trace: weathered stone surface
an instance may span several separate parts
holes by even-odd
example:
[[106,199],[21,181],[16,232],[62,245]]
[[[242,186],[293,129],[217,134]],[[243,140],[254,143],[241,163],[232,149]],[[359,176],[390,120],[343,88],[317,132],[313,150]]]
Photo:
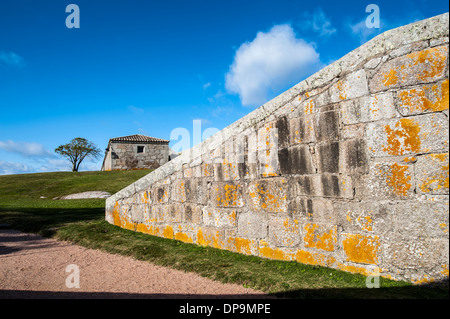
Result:
[[[368,275],[376,268],[382,269],[382,273],[395,279],[405,279],[420,283],[448,278],[448,218],[448,48],[448,13],[383,33],[201,143],[124,189],[108,198],[106,202],[106,220],[123,228],[181,241],[279,260],[292,260],[313,265],[320,265]],[[127,154],[127,150],[121,147],[119,154]]]
[[350,74],[346,77],[344,79],[340,80],[330,88],[330,97],[332,102],[339,102],[344,100],[351,99],[358,97],[363,96],[368,94],[368,88],[366,75],[363,69],[356,72]]
[[398,109],[400,113],[404,116],[419,114],[423,113],[443,111],[449,109],[449,80],[448,78],[443,81],[436,84],[430,84],[398,91],[397,94],[397,98],[399,102]]
[[351,124],[374,121],[393,118],[398,116],[396,110],[392,93],[388,91],[388,93],[366,96],[360,98],[342,102],[340,103],[341,115],[344,124]]
[[244,203],[243,202],[243,193],[242,184],[238,183],[217,182],[212,184],[211,200],[216,207],[242,207]]
[[270,179],[268,180],[262,179],[249,183],[248,190],[248,204],[251,209],[257,211],[264,210],[270,212],[286,212],[287,208],[287,191],[288,187],[286,179],[282,178],[277,178],[275,179]]
[[214,226],[220,228],[229,228],[237,226],[237,210],[232,208],[223,208],[205,207],[203,210],[203,224],[207,226]]
[[388,201],[375,201],[353,202],[346,201],[344,202],[338,202],[334,203],[334,208],[338,217],[338,225],[342,226],[342,231],[346,233],[375,234],[380,235],[391,232],[394,229],[392,220],[394,213],[394,206]]
[[280,168],[280,172],[282,175],[289,174],[312,174],[316,172],[314,167],[310,150],[308,145],[299,145],[288,148],[284,148],[278,151],[278,160]]
[[448,58],[448,46],[440,46],[426,49],[395,58],[387,62],[382,65],[369,83],[370,91],[377,92],[393,88],[398,88],[401,86],[414,85],[418,83],[429,83],[440,79],[444,77]]
[[325,141],[329,141],[338,140],[339,136],[339,116],[337,112],[324,112],[322,113],[318,113],[315,118],[315,123],[314,130],[317,142]]
[[313,248],[322,250],[327,251],[333,251],[336,249],[337,241],[337,226],[333,225],[323,224],[309,223],[304,226],[304,233],[303,238],[304,246],[308,248]]
[[252,238],[257,239],[266,237],[268,232],[268,223],[266,219],[263,215],[252,212],[248,212],[239,214],[238,223],[238,236],[246,238]]
[[433,152],[448,148],[448,118],[443,114],[437,113],[383,121],[366,124],[366,131],[367,141],[370,156],[380,157],[381,156],[392,156],[413,154]]
[[435,153],[427,155],[417,157],[417,161],[415,164],[415,171],[417,183],[416,191],[417,193],[436,194],[449,194],[449,153]]
[[414,174],[414,170],[412,164],[408,163],[393,161],[374,161],[369,166],[369,173],[366,175],[362,175],[354,180],[356,195],[355,193],[356,198],[363,200],[372,199],[397,199],[399,198],[406,199],[414,197],[414,187],[415,183]]
[[300,242],[300,233],[299,229],[298,220],[287,217],[275,216],[269,216],[269,242],[273,245],[279,247],[292,247],[297,246]]

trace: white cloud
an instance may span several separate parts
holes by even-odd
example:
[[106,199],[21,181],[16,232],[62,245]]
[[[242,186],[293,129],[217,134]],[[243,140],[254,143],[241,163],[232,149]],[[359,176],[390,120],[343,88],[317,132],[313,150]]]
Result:
[[7,162],[0,160],[0,175],[18,174],[23,173],[28,173],[32,172],[32,168],[22,163],[11,162]]
[[212,85],[211,84],[210,82],[203,84],[203,86],[202,86],[204,90],[205,90]]
[[314,13],[306,12],[303,14],[302,29],[310,29],[319,34],[320,36],[325,37],[329,36],[335,33],[336,29],[332,25],[330,20],[325,14],[321,8],[319,8],[314,11]]
[[7,65],[12,66],[19,67],[23,67],[24,65],[24,60],[22,57],[15,53],[10,51],[8,52],[4,51],[0,51],[0,62],[1,62]]
[[279,94],[281,89],[287,89],[289,85],[294,85],[307,76],[318,70],[320,66],[319,55],[312,45],[297,37],[294,31],[290,25],[285,24],[281,25],[277,25],[267,32],[259,32],[253,41],[244,43],[237,50],[232,64],[226,76],[226,88],[229,93],[239,94],[243,106],[257,106],[266,102],[268,98]]
[[26,157],[56,157],[50,151],[46,150],[42,144],[31,142],[33,143],[25,142],[15,142],[11,140],[5,141],[0,141],[0,150],[3,150],[14,153],[17,153]]

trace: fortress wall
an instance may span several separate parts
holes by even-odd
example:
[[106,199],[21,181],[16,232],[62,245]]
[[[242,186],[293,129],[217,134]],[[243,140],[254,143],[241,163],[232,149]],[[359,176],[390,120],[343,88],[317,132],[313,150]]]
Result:
[[385,32],[278,96],[193,148],[107,199],[106,206],[106,220],[123,228],[196,244],[264,257],[325,266],[368,275],[378,270],[383,276],[420,283],[449,279],[449,207],[448,112],[449,106],[448,13]]

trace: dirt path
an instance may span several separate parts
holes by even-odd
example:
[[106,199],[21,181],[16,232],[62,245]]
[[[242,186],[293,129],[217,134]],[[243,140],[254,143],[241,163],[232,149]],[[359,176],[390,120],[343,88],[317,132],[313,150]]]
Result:
[[[154,265],[150,263],[86,248],[55,240],[7,229],[0,229],[0,298],[262,298],[267,297],[263,293],[232,284],[222,284],[197,275]],[[79,287],[67,288],[66,281],[70,285],[75,286],[77,282],[76,267],[66,272],[66,267],[72,264],[79,268]]]

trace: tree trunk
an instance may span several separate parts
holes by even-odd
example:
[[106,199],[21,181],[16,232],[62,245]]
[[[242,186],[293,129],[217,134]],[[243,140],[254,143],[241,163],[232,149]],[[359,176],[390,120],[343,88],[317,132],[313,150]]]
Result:
[[78,172],[78,168],[76,164],[76,162],[73,163],[72,172]]

